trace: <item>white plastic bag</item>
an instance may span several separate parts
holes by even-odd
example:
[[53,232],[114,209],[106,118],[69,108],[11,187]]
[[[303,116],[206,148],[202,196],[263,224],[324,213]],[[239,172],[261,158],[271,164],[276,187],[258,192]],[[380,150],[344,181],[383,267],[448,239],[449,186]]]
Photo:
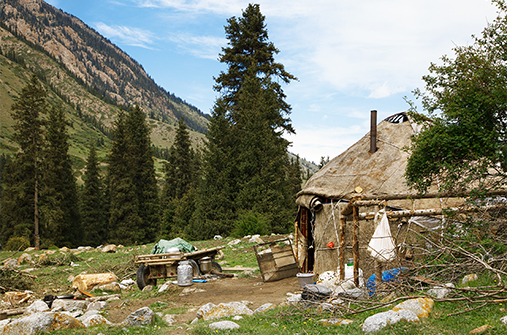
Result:
[[396,250],[393,238],[391,234],[389,223],[386,213],[384,211],[382,218],[373,235],[370,241],[367,249],[372,255],[376,259],[381,262],[387,262],[392,260],[396,258]]

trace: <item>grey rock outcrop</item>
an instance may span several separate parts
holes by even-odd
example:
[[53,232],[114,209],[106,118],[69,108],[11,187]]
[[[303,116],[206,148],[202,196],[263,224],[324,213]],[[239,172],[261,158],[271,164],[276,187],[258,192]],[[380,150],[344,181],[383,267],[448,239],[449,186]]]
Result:
[[366,333],[373,333],[379,331],[389,324],[395,324],[401,321],[414,322],[418,322],[420,321],[416,314],[411,311],[405,310],[393,311],[391,310],[386,312],[378,313],[367,318],[364,322],[362,327],[362,331]]
[[154,319],[154,312],[148,307],[143,307],[132,313],[121,323],[120,322],[120,326],[130,326],[147,325],[153,323]]

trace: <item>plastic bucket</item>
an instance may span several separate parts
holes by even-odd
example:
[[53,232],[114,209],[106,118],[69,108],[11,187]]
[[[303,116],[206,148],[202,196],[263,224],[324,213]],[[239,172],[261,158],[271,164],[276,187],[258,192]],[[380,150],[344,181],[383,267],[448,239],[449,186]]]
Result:
[[313,277],[313,273],[297,273],[297,277],[299,282],[300,288],[304,288],[306,284],[313,284],[314,282]]

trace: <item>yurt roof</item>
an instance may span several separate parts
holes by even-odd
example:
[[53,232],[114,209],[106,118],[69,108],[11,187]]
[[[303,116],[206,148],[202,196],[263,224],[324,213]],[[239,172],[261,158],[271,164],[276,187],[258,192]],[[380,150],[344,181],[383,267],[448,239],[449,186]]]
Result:
[[377,149],[374,153],[370,153],[370,132],[341,154],[333,159],[309,179],[304,188],[297,196],[310,195],[326,198],[348,200],[355,191],[355,187],[361,187],[363,195],[385,195],[409,192],[404,175],[409,155],[404,149],[410,144],[411,137],[415,132],[417,125],[411,123],[403,112],[380,122],[377,126],[377,135],[376,145]]

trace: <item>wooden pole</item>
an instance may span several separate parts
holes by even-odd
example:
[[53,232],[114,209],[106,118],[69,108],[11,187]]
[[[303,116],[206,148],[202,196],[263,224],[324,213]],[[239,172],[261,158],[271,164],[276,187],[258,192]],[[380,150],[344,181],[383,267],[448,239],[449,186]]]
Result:
[[299,268],[298,253],[298,223],[299,222],[295,221],[295,255],[296,265],[297,263]]
[[340,279],[343,280],[345,279],[345,235],[346,219],[343,217],[341,217],[340,222],[340,226],[339,247],[339,271]]
[[[444,213],[444,209],[440,208],[436,208],[432,209],[414,210],[390,211],[385,214],[390,218],[395,218],[417,216],[427,216],[440,215]],[[446,209],[452,211],[467,212],[473,212],[478,210],[480,208],[470,207],[455,207]],[[497,204],[499,205],[482,206],[480,210],[496,209],[503,208],[507,207],[507,204]],[[362,213],[358,215],[358,219],[364,219],[368,217],[374,217],[377,212],[371,212],[367,213]]]
[[353,246],[352,246],[354,266],[353,267],[354,279],[354,283],[358,288],[359,286],[359,246],[358,242],[359,224],[358,208],[355,205],[353,208],[353,221],[354,225],[353,230]]

